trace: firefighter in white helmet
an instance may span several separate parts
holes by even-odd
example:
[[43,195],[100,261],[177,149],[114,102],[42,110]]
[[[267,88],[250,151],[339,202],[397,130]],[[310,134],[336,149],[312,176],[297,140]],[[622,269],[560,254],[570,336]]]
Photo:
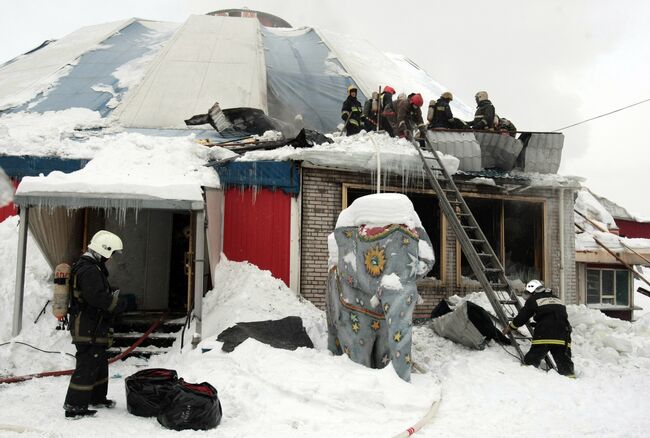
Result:
[[549,351],[556,362],[558,373],[570,377],[575,377],[574,370],[574,365],[571,358],[571,328],[564,303],[538,280],[532,280],[526,284],[526,291],[531,294],[518,314],[503,330],[503,334],[507,335],[511,330],[515,330],[527,323],[531,316],[536,321],[531,347],[524,359],[524,364],[537,367]]
[[71,377],[64,405],[66,417],[71,418],[94,415],[97,411],[88,406],[111,408],[115,406],[115,401],[107,399],[108,379],[108,360],[106,351],[110,344],[111,321],[126,309],[126,302],[120,295],[119,291],[112,288],[108,281],[108,272],[104,263],[114,254],[123,250],[122,240],[116,235],[106,230],[100,230],[92,238],[86,251],[72,267],[70,282],[71,291],[70,298],[70,333],[77,350],[75,371]]

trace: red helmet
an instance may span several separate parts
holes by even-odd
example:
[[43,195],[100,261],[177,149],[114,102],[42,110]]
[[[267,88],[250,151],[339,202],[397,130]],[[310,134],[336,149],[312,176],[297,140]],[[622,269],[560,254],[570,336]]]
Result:
[[388,85],[384,87],[384,92],[387,93],[391,94],[395,94],[395,89]]
[[417,107],[421,107],[423,104],[423,97],[421,96],[422,95],[418,93],[411,96],[410,100],[409,100],[411,104],[417,106]]

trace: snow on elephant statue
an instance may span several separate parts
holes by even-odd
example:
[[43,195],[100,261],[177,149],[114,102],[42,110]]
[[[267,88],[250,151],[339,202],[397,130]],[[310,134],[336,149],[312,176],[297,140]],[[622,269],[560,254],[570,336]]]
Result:
[[340,214],[334,231],[329,237],[330,258],[327,297],[328,331],[328,349],[336,354],[346,354],[354,361],[373,368],[383,368],[391,362],[398,375],[409,382],[412,361],[411,346],[412,314],[419,299],[415,280],[424,276],[433,266],[435,259],[430,240],[419,219],[410,200],[403,194],[376,194],[359,198]]

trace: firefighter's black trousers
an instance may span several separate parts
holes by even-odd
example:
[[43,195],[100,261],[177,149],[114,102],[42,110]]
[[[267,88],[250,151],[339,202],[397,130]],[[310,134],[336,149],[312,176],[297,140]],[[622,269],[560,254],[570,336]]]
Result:
[[571,348],[565,344],[564,345],[546,344],[533,344],[528,352],[524,357],[524,363],[527,365],[531,365],[538,367],[541,361],[549,351],[550,352],[557,366],[559,375],[574,376],[574,365],[571,358]]
[[85,344],[77,344],[76,363],[75,371],[71,377],[65,401],[65,405],[69,407],[86,407],[90,404],[94,404],[106,400],[108,385],[108,359],[106,351],[107,345]]

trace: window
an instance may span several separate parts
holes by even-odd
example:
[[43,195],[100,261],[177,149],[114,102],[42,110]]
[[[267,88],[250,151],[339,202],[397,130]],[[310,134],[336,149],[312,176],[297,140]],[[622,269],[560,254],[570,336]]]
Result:
[[586,273],[587,281],[587,304],[629,306],[630,286],[630,275],[627,270],[617,269],[602,269],[588,268]]
[[[544,254],[543,224],[544,220],[544,202],[536,200],[512,200],[466,196],[465,200],[489,243],[505,269],[507,278],[514,281],[519,280],[522,288],[530,280],[543,278]],[[460,274],[459,283],[469,286],[476,278],[466,257],[459,248],[461,255]]]

